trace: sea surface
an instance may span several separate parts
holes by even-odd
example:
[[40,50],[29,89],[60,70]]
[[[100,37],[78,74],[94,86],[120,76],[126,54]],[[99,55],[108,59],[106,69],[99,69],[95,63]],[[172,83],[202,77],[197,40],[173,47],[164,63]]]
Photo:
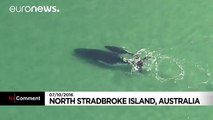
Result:
[[[213,91],[213,58],[212,54],[213,50],[213,0],[105,0],[63,0],[65,1],[53,0],[32,1],[26,0],[13,0],[11,1],[0,1],[0,8],[0,91]],[[167,120],[213,120],[213,107],[209,106],[204,107],[186,107],[182,106],[176,107],[142,107],[51,107],[4,107],[0,106],[0,119],[5,120],[10,120],[14,119],[19,120],[29,119],[34,120],[42,119],[49,120],[56,119],[71,120],[104,120],[102,119],[115,120],[143,119],[152,120],[160,119]],[[105,50],[104,45],[124,47],[133,53],[142,48],[146,50],[145,55],[151,55],[153,59],[147,62],[142,73],[135,72],[131,73],[131,66],[118,66],[102,67],[91,63],[74,55],[74,49],[79,48],[92,48]],[[12,5],[43,5],[54,5],[61,10],[57,13],[10,13],[8,8]]]

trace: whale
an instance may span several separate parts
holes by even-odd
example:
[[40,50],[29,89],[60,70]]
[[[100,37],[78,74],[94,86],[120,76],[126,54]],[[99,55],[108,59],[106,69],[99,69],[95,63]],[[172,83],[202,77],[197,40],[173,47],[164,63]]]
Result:
[[134,55],[134,54],[128,51],[123,48],[114,46],[104,46],[104,47],[112,52],[119,54],[127,54]]
[[112,65],[117,64],[127,64],[124,60],[123,62],[123,58],[117,54],[113,52],[107,51],[96,49],[80,48],[76,48],[75,50],[74,48],[74,53],[78,56],[79,56],[85,59],[92,60],[96,62],[98,62]]

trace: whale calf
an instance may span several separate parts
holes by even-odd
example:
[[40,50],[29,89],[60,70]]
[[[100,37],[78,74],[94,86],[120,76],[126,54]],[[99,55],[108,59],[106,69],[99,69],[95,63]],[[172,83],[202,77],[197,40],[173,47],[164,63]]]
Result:
[[134,54],[128,51],[123,48],[114,46],[104,46],[105,48],[115,53],[120,54],[128,54],[132,55]]

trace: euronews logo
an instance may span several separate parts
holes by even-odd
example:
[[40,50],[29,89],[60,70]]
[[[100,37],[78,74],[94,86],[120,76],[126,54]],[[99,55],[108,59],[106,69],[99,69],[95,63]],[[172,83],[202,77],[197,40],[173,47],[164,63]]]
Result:
[[58,10],[56,6],[10,6],[9,9],[10,12],[15,13],[13,12],[20,13],[27,12],[28,13],[32,12],[36,12],[43,13],[41,12],[49,13],[53,13],[60,12],[59,8]]

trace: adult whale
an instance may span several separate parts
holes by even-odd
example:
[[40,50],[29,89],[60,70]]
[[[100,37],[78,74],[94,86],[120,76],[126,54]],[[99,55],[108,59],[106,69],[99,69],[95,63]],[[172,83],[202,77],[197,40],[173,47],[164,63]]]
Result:
[[123,61],[123,58],[119,56],[119,55],[112,52],[104,51],[105,50],[94,49],[80,48],[76,48],[78,49],[74,49],[75,54],[86,59],[88,59],[99,62],[114,65],[112,64],[126,63],[128,62]]

